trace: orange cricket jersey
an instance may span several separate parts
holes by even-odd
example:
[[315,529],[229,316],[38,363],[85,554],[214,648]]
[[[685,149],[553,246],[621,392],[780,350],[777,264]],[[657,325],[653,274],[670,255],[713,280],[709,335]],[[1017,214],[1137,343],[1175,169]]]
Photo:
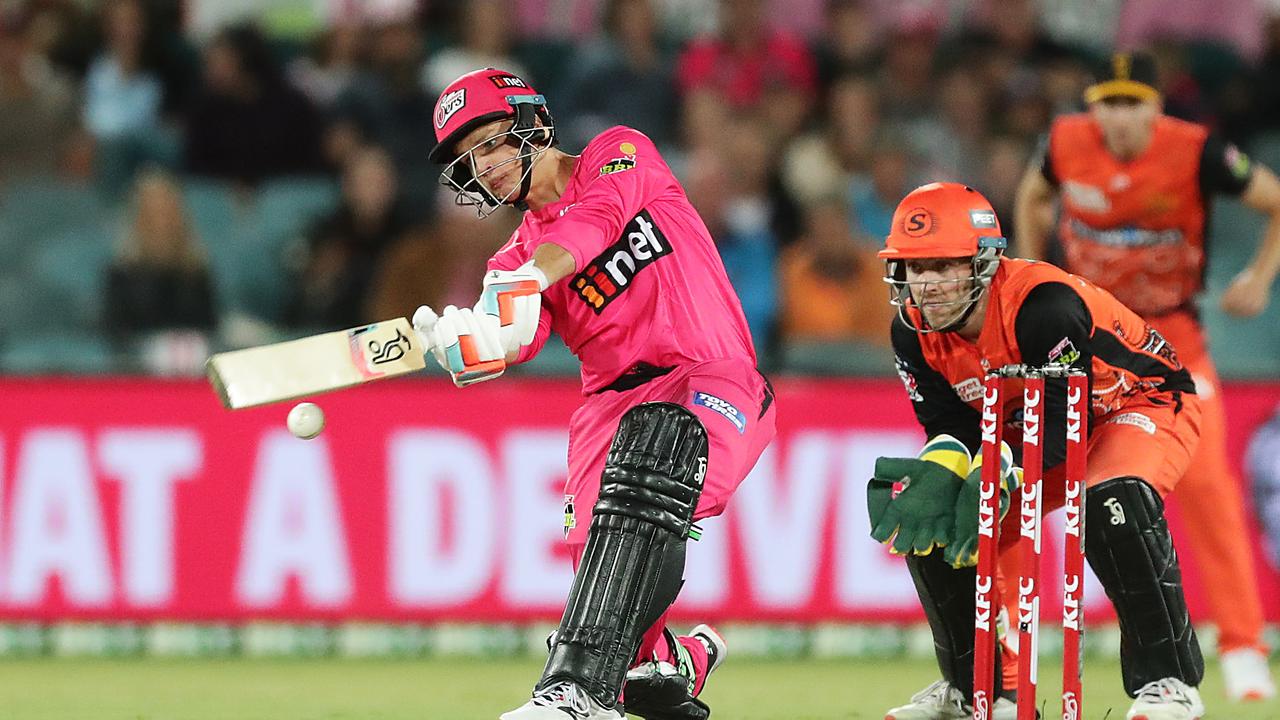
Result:
[[1201,184],[1201,164],[1208,133],[1206,127],[1164,116],[1157,120],[1150,146],[1137,158],[1124,162],[1107,150],[1100,127],[1086,114],[1057,118],[1050,131],[1047,158],[1061,189],[1062,210],[1059,233],[1065,253],[1067,269],[1102,286],[1132,310],[1144,316],[1157,316],[1188,307],[1203,284],[1207,211]]
[[[920,333],[898,319],[894,322],[893,338],[898,367],[920,421],[930,438],[946,431],[976,449],[984,379],[987,370],[1011,364],[1044,365],[1057,363],[1085,368],[1090,377],[1090,416],[1111,415],[1130,406],[1178,405],[1184,392],[1194,393],[1194,384],[1169,343],[1142,319],[1101,287],[1050,264],[1003,257],[991,284],[983,329],[974,343],[953,332]],[[1022,405],[1022,382],[1007,381],[1003,402],[1008,433],[1019,425]],[[1047,468],[1062,460],[1065,450],[1058,435],[1046,434],[1045,459]],[[1048,422],[1065,418],[1065,405],[1055,408],[1055,392],[1050,388],[1045,412]],[[910,318],[919,325],[919,312],[911,307]],[[1065,387],[1061,387],[1056,402],[1065,403]],[[1005,437],[1015,447],[1020,434]],[[1050,449],[1056,437],[1059,448]]]

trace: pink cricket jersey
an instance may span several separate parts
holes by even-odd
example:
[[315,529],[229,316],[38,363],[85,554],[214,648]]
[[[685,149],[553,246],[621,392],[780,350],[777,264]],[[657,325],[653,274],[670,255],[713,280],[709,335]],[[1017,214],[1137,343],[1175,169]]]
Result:
[[517,362],[529,360],[543,347],[551,330],[555,330],[581,362],[582,390],[587,395],[606,386],[641,362],[664,368],[711,360],[742,359],[755,366],[756,356],[739,299],[732,288],[712,238],[671,171],[647,136],[633,129],[617,125],[594,138],[582,152],[561,199],[536,211],[529,210],[511,239],[489,259],[488,269],[513,270],[528,260],[537,246],[547,241],[565,248],[575,259],[575,273],[555,283],[543,293],[543,310],[534,342],[522,350]]

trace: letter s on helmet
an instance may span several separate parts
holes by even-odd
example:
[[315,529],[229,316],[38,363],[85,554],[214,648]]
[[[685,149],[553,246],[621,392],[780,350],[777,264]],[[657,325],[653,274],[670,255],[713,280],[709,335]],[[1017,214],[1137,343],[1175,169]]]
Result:
[[[988,200],[975,189],[959,183],[940,182],[927,184],[913,190],[897,206],[885,247],[877,255],[886,261],[885,281],[891,286],[890,302],[897,308],[904,322],[924,332],[956,329],[967,321],[983,291],[988,287],[999,265],[999,258],[1007,246],[996,213]],[[965,310],[945,327],[927,327],[922,318],[919,324],[912,322],[907,310],[913,303],[911,285],[906,279],[905,260],[934,258],[970,258],[972,266],[970,295],[960,300],[935,303],[939,305],[965,304]]]

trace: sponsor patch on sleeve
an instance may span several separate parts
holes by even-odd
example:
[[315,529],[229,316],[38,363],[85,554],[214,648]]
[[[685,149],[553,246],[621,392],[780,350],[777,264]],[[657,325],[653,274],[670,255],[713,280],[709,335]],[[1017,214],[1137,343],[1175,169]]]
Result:
[[700,391],[694,391],[694,404],[705,407],[723,416],[735,426],[741,435],[745,432],[747,421],[746,415],[732,404],[716,396]]
[[897,372],[903,383],[909,398],[914,402],[922,402],[923,398],[919,391],[917,382],[914,376],[909,370],[906,362],[897,357],[895,363]]
[[1071,366],[1081,357],[1080,353],[1068,337],[1064,337],[1048,354],[1048,360],[1050,364],[1056,364],[1066,366]]
[[1235,177],[1240,180],[1244,180],[1248,178],[1251,168],[1251,162],[1249,157],[1238,149],[1234,144],[1228,144],[1224,154],[1224,162],[1229,172]]
[[566,539],[572,530],[576,528],[575,496],[567,493],[564,497],[564,511],[563,532]]
[[600,176],[621,172],[632,169],[636,166],[636,159],[632,156],[611,159],[601,167],[599,172]]

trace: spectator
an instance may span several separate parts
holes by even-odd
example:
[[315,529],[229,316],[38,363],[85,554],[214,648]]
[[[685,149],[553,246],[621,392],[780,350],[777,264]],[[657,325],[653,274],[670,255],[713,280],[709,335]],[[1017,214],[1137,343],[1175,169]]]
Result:
[[800,240],[785,249],[779,259],[781,336],[788,341],[859,341],[888,345],[888,335],[886,331],[892,310],[886,299],[883,264],[876,256],[877,242],[869,238],[854,238],[845,203],[839,196],[822,200],[810,207],[806,217],[806,231]]
[[563,100],[565,110],[557,115],[571,119],[569,125],[557,123],[562,140],[570,148],[582,148],[589,140],[612,125],[625,124],[644,132],[660,147],[666,147],[674,138],[675,105],[673,71],[669,60],[659,46],[659,34],[653,0],[606,0],[603,9],[603,37],[583,49],[571,64],[572,70],[567,80]]
[[311,233],[292,317],[295,326],[338,329],[368,321],[374,275],[386,250],[415,228],[398,199],[398,183],[394,165],[386,152],[378,148],[365,148],[353,154],[344,170],[341,205],[332,215],[318,223]]
[[817,130],[794,140],[785,154],[782,170],[784,186],[792,198],[803,205],[811,205],[824,198],[847,193],[853,177],[869,168],[880,120],[880,106],[878,92],[874,83],[864,76],[846,75],[838,78],[831,84],[827,97],[825,120]]
[[931,15],[913,13],[905,10],[894,25],[886,47],[885,59],[880,71],[880,84],[883,94],[885,115],[896,125],[920,121],[930,116],[935,96],[933,69],[939,41],[939,29]]
[[357,75],[364,52],[364,36],[362,26],[351,22],[338,24],[326,29],[315,39],[311,52],[298,58],[288,66],[289,80],[302,91],[316,107],[326,110],[332,107],[338,99],[353,83]]
[[705,149],[690,161],[685,187],[691,202],[707,224],[720,252],[729,280],[739,295],[756,347],[765,353],[772,344],[777,309],[775,269],[778,240],[772,227],[775,212],[769,193],[770,146],[768,130],[758,118],[747,117],[736,120],[728,129],[725,146]]
[[932,180],[961,181],[979,176],[983,160],[982,150],[989,132],[987,112],[991,101],[986,94],[987,89],[968,68],[955,68],[942,76],[936,111],[930,114],[930,118],[913,124],[911,129],[913,150],[930,164],[925,174]]
[[20,11],[9,10],[0,16],[0,159],[0,187],[28,177],[54,175],[64,168],[77,131],[75,99],[71,82],[50,64],[47,58],[35,52],[29,34],[29,23]]
[[1247,449],[1246,464],[1252,483],[1254,511],[1267,539],[1266,556],[1273,570],[1280,571],[1280,407],[1273,417],[1254,432]]
[[426,304],[432,307],[471,306],[480,290],[475,279],[484,275],[489,255],[506,241],[519,223],[519,216],[505,208],[484,219],[478,218],[474,208],[455,204],[451,195],[441,206],[438,220],[430,227],[417,232],[410,232],[388,249],[375,276],[370,317],[410,316],[418,306]]
[[[1016,244],[1018,235],[1013,222],[1016,191],[1028,162],[1028,146],[1012,136],[1002,135],[989,139],[979,154],[985,161],[981,173],[972,177],[982,178],[980,190],[991,203],[1002,223],[1004,234]],[[1016,247],[1009,254],[1019,255],[1021,249]]]
[[104,51],[91,62],[85,82],[83,116],[85,125],[96,141],[98,174],[104,189],[112,195],[127,188],[135,171],[140,167],[151,164],[176,164],[178,140],[162,127],[160,115],[163,105],[164,89],[160,79],[151,69],[152,58],[148,57],[146,16],[139,0],[113,0],[103,8]]
[[797,94],[808,105],[816,93],[816,70],[812,54],[801,40],[765,24],[761,0],[720,0],[719,32],[717,36],[697,39],[688,46],[678,60],[676,74],[679,89],[685,97],[698,90],[709,89],[717,91],[735,108],[755,107],[763,100],[767,89],[774,87],[785,88]]
[[371,31],[369,68],[358,75],[332,108],[330,123],[325,131],[325,156],[331,165],[344,168],[350,154],[366,145],[376,145],[385,149],[394,161],[405,208],[418,220],[430,215],[440,170],[427,162],[427,155],[435,143],[433,116],[435,96],[424,91],[419,78],[425,44],[418,29],[409,20],[397,20],[382,24]]
[[113,0],[103,9],[104,52],[96,57],[90,66],[85,82],[84,122],[87,128],[99,141],[144,134],[153,130],[157,124],[162,100],[161,82],[144,66],[145,17],[139,0]]
[[135,184],[131,225],[123,237],[116,258],[107,271],[104,328],[124,350],[142,348],[151,370],[182,374],[197,369],[203,363],[207,342],[204,335],[215,327],[217,313],[205,248],[190,227],[180,190],[171,176],[158,170],[142,174]]
[[421,78],[424,89],[435,98],[451,81],[464,74],[485,67],[501,68],[519,77],[534,81],[520,63],[511,57],[511,39],[508,29],[512,10],[510,0],[472,0],[464,4],[460,20],[459,45],[443,49],[428,61],[423,69]]
[[890,231],[894,209],[900,201],[916,184],[911,172],[914,161],[907,147],[899,140],[887,136],[879,141],[872,158],[869,173],[856,176],[850,187],[851,206],[855,216],[855,234],[873,238],[879,246]]
[[817,54],[817,63],[822,86],[829,87],[838,78],[848,75],[862,75],[871,73],[880,59],[882,51],[880,36],[874,16],[867,4],[859,0],[831,0],[827,7],[826,32],[821,39]]
[[271,177],[315,173],[322,171],[319,138],[319,117],[307,98],[286,82],[262,34],[250,25],[238,25],[221,32],[205,50],[205,85],[189,116],[185,149],[187,169],[194,174],[252,185]]

